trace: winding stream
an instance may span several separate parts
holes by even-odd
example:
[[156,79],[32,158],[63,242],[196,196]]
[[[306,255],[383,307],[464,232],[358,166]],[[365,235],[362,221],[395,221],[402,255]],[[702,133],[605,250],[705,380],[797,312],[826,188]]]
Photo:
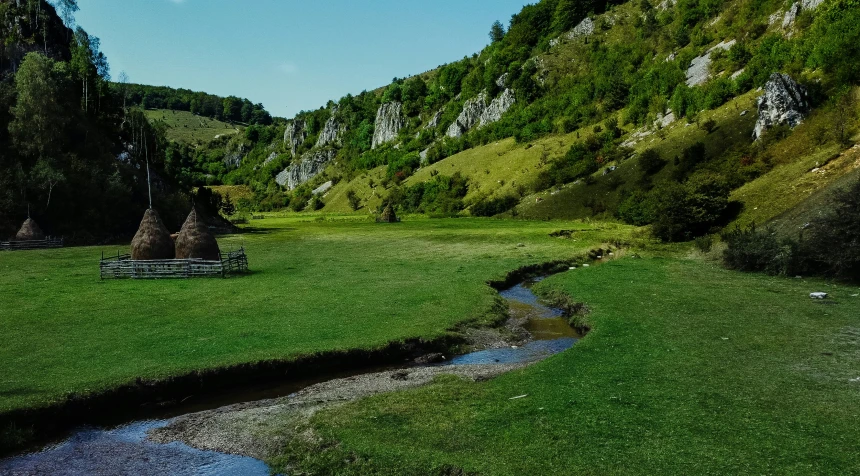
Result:
[[[82,427],[76,430],[65,441],[50,445],[38,452],[0,460],[0,475],[78,475],[105,474],[226,476],[230,475],[267,476],[270,469],[262,461],[247,457],[196,449],[179,442],[160,444],[147,440],[147,432],[168,425],[174,416],[229,404],[288,396],[302,388],[321,381],[294,382],[249,390],[202,404],[188,405],[157,420],[140,420],[109,428]],[[570,348],[579,337],[562,316],[562,311],[542,305],[530,288],[538,278],[499,292],[510,304],[512,313],[528,319],[524,327],[534,338],[523,345],[478,351],[454,357],[442,365],[506,364],[538,361]],[[381,369],[365,369],[364,373],[376,371]],[[325,380],[337,377],[329,375]]]

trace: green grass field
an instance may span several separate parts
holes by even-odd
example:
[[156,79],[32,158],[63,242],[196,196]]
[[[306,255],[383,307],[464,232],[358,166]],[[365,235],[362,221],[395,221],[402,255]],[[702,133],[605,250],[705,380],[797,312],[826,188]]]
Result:
[[220,136],[226,136],[235,134],[241,131],[243,127],[226,123],[213,119],[196,115],[186,111],[158,109],[154,110],[146,110],[145,113],[150,122],[162,121],[167,127],[166,136],[169,140],[190,144],[206,143],[215,139]]
[[[860,474],[860,432],[860,289],[812,280],[776,278],[728,271],[701,258],[653,257],[623,259],[550,277],[537,290],[559,288],[590,305],[593,330],[572,349],[526,369],[478,384],[446,377],[425,388],[377,396],[315,415],[311,424],[320,439],[316,444],[295,443],[275,462],[276,471],[295,461],[317,474]],[[818,289],[831,293],[831,301],[812,301],[807,294]]]
[[[489,219],[411,220],[387,226],[356,216],[324,217],[296,215],[253,221],[253,232],[219,239],[222,250],[245,245],[253,274],[237,278],[165,281],[99,281],[98,260],[103,250],[108,254],[127,247],[90,247],[0,254],[0,329],[0,412],[61,402],[71,393],[84,395],[134,381],[136,377],[154,379],[205,369],[269,359],[284,359],[337,349],[371,349],[406,338],[440,336],[457,323],[480,316],[491,308],[495,293],[484,282],[526,264],[576,256],[607,239],[628,239],[632,227],[563,222],[506,221]],[[553,239],[548,234],[562,228],[587,229],[572,240]]]

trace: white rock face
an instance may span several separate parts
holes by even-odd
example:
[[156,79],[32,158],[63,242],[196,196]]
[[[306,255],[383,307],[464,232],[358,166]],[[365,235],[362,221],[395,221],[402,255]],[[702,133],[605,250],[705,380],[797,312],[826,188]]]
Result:
[[692,60],[686,74],[686,84],[691,87],[703,84],[710,78],[710,68],[711,60],[710,55],[717,50],[729,50],[736,42],[736,40],[722,42],[705,52],[702,56],[697,57]]
[[292,154],[295,158],[298,149],[304,142],[307,137],[307,133],[304,120],[297,119],[288,123],[284,135],[284,145],[290,148]]
[[424,127],[424,129],[432,129],[438,127],[438,126],[443,114],[443,110],[439,110],[432,116],[428,122]]
[[239,144],[235,149],[229,148],[224,158],[224,163],[226,167],[231,168],[238,168],[241,164],[248,152],[244,144]]
[[481,127],[496,122],[501,119],[502,115],[509,110],[512,105],[516,102],[515,94],[512,89],[505,89],[499,96],[487,104],[487,96],[486,92],[480,93],[477,97],[467,101],[460,115],[448,129],[446,135],[456,139],[475,127]]
[[279,185],[284,186],[291,190],[308,181],[317,175],[323,172],[325,168],[334,158],[336,154],[333,149],[311,151],[303,155],[299,163],[291,165],[278,174],[275,180]]
[[513,90],[509,89],[505,89],[497,98],[495,98],[481,115],[479,123],[479,127],[481,127],[501,120],[503,114],[509,110],[516,101],[516,98]]
[[318,149],[330,144],[339,145],[340,136],[345,132],[345,128],[338,123],[336,116],[339,107],[333,106],[331,117],[327,121],[319,136],[316,146]]
[[500,88],[506,88],[507,84],[507,81],[509,77],[509,73],[503,73],[496,81],[496,85]]
[[550,46],[553,47],[560,43],[562,39],[573,40],[577,38],[586,37],[590,36],[594,34],[595,24],[591,18],[587,17],[585,19],[572,29],[559,37],[550,41]]
[[372,141],[372,150],[381,145],[390,142],[396,139],[399,132],[406,122],[402,113],[402,103],[396,102],[383,103],[378,110],[375,123],[374,135]]
[[670,110],[667,110],[665,115],[659,114],[658,115],[654,123],[654,126],[660,128],[664,128],[670,125],[676,121],[676,118],[674,112]]
[[325,194],[329,190],[333,187],[333,182],[331,181],[327,181],[312,191],[312,194],[317,195]]
[[272,152],[264,161],[263,164],[264,166],[269,164],[270,163],[278,157],[278,155],[276,152]]
[[487,107],[487,93],[481,92],[478,96],[465,102],[461,115],[452,123],[447,132],[447,136],[453,138],[458,138],[480,122],[481,116]]
[[752,137],[758,141],[766,130],[776,125],[784,124],[793,128],[802,123],[810,106],[806,89],[787,75],[779,73],[774,73],[764,87],[765,94],[758,99],[758,109],[759,117]]
[[801,4],[798,2],[796,2],[790,6],[784,16],[782,26],[783,29],[787,29],[791,27],[794,23],[797,17],[801,10]]
[[814,10],[824,2],[824,0],[802,0],[802,8],[806,10]]

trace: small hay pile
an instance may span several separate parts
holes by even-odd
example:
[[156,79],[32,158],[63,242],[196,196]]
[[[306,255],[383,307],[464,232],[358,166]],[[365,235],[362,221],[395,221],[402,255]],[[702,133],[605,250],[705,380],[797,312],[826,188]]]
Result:
[[389,203],[385,208],[381,215],[378,217],[377,222],[384,223],[395,223],[399,221],[396,215],[392,206]]
[[173,259],[175,256],[174,243],[168,231],[156,211],[152,209],[148,209],[145,213],[138,230],[132,241],[131,248],[131,256],[132,260],[154,260]]
[[176,240],[176,259],[182,259],[195,258],[214,261],[221,261],[220,249],[215,238],[210,232],[208,226],[204,220],[199,219],[195,208],[193,208],[183,225]]
[[44,240],[45,236],[38,224],[31,218],[27,218],[20,229],[17,233],[15,239],[17,241],[29,241]]

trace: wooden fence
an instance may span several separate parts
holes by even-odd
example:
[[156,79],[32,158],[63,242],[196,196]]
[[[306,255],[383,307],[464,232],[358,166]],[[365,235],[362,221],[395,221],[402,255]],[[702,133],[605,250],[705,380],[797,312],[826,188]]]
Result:
[[29,250],[39,249],[60,248],[64,246],[64,238],[58,238],[48,237],[43,240],[38,240],[16,241],[12,240],[5,242],[0,242],[0,251],[6,251]]
[[132,260],[130,255],[126,254],[107,258],[103,255],[100,261],[100,273],[102,279],[166,279],[204,277],[225,277],[231,274],[246,272],[248,268],[247,257],[243,248],[242,249],[221,254],[221,261],[196,259],[148,260]]

